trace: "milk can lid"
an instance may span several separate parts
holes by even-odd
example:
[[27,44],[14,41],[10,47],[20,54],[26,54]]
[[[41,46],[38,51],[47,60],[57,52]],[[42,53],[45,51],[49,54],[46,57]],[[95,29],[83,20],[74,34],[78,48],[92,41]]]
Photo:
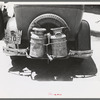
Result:
[[47,30],[44,28],[38,28],[35,27],[31,29],[35,31],[39,31],[42,32]]
[[51,39],[57,39],[66,38],[66,35],[64,34],[59,35],[61,36],[53,35],[52,34]]
[[56,28],[51,28],[51,29],[55,34],[59,32],[62,33],[62,29],[65,27],[60,27]]

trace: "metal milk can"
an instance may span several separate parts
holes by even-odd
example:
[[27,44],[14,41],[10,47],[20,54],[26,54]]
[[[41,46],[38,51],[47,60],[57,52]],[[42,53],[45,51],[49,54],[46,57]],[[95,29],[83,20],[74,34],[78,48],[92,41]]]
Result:
[[31,36],[30,45],[30,54],[28,54],[32,57],[38,57],[36,58],[41,57],[44,55],[45,50],[44,49],[44,45],[45,41],[44,32],[47,30],[44,28],[33,28],[33,32],[31,32]]
[[52,28],[51,30],[53,31],[54,35],[51,36],[51,43],[52,47],[51,45],[52,49],[52,55],[56,57],[57,58],[63,57],[67,56],[67,44],[66,35],[62,33],[62,29],[65,27],[62,27],[58,28]]

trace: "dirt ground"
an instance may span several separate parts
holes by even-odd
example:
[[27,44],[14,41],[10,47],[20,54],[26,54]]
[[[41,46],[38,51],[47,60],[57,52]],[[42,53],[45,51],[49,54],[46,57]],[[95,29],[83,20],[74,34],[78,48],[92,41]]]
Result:
[[[100,98],[100,37],[91,36],[91,45],[93,52],[93,53],[92,57],[97,67],[98,71],[97,75],[93,77],[89,78],[74,78],[74,80],[72,81],[59,82],[55,81],[45,82],[47,81],[40,82],[31,80],[31,78],[26,76],[22,76],[9,73],[8,70],[12,65],[11,66],[11,61],[9,57],[4,54],[2,50],[2,45],[3,47],[4,43],[3,41],[0,41],[0,61],[1,59],[0,66],[0,98]],[[83,17],[83,19],[87,19],[91,25],[90,25],[92,29],[93,23],[96,21],[92,22],[89,18],[88,20],[85,14]],[[98,17],[100,18],[99,15]],[[98,26],[93,26],[96,27]],[[94,30],[96,29],[95,27]],[[93,16],[94,18],[94,15]]]

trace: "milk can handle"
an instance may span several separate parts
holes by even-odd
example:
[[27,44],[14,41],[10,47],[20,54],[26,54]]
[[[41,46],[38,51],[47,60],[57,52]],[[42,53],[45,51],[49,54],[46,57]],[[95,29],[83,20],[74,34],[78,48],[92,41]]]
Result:
[[55,36],[61,36],[63,34],[61,32],[57,32],[56,34],[55,32]]

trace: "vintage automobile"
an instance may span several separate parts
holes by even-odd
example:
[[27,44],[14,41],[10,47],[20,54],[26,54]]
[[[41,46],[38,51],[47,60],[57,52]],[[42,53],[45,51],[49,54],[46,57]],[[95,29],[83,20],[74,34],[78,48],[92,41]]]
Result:
[[91,45],[90,28],[88,22],[84,20],[82,20],[82,16],[84,11],[84,6],[82,5],[66,5],[68,4],[56,5],[58,4],[53,5],[45,4],[46,5],[40,4],[42,5],[36,4],[16,4],[14,7],[15,16],[12,18],[10,18],[6,26],[5,33],[5,38],[4,40],[7,46],[3,48],[4,52],[9,55],[12,61],[13,68],[9,69],[9,72],[13,71],[17,71],[16,70],[21,72],[23,68],[27,67],[29,69],[33,72],[35,71],[37,75],[36,75],[34,79],[39,80],[71,80],[79,75],[82,77],[94,76],[97,72],[97,69],[95,64],[91,56],[92,56],[93,50],[91,50]]

